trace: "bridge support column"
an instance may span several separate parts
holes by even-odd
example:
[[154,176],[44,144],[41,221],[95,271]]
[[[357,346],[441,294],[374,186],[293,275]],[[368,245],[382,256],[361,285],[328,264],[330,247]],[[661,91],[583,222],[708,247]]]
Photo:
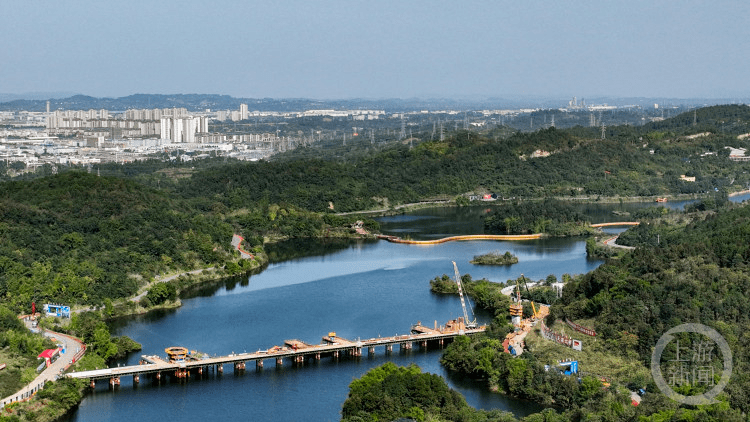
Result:
[[333,357],[334,359],[338,359],[339,357],[339,351],[334,351],[333,353]]
[[391,344],[387,344],[386,347],[386,351],[387,353],[391,353],[393,350],[393,345]]
[[95,381],[96,380],[92,379],[90,381],[90,386],[91,388],[95,388]]
[[316,353],[315,356],[315,360],[319,360],[321,359],[321,355],[320,353]]
[[235,370],[238,371],[244,371],[246,367],[245,362],[236,362],[234,366]]
[[203,367],[199,367],[198,370],[198,375],[203,375]]
[[216,369],[217,373],[223,373],[223,364],[218,364],[217,366],[216,364]]
[[276,366],[282,366],[283,364],[283,358],[279,357],[280,358],[276,358]]
[[263,360],[261,359],[255,361],[256,367],[256,369],[260,369],[263,368]]
[[139,374],[138,376],[137,374],[133,376],[133,384],[138,384],[140,380],[139,378]]
[[401,350],[411,350],[412,348],[412,342],[404,342],[399,344],[401,345],[400,346]]
[[375,347],[373,346],[369,346],[368,349],[368,354],[370,355],[374,355],[375,353]]
[[427,342],[426,340],[421,342],[421,347],[426,349],[427,347]]
[[303,364],[304,362],[304,356],[302,355],[297,355],[296,357],[295,355],[294,362],[297,364]]
[[115,386],[119,386],[120,384],[120,378],[118,377],[113,377],[111,378],[110,379],[110,386],[114,387]]
[[351,355],[357,357],[362,355],[362,351],[361,348],[357,347],[356,347],[351,350]]
[[161,372],[158,372],[155,374],[155,378],[158,380],[162,379],[161,378]]
[[439,344],[441,348],[443,347],[444,343],[444,339],[442,338],[439,339]]

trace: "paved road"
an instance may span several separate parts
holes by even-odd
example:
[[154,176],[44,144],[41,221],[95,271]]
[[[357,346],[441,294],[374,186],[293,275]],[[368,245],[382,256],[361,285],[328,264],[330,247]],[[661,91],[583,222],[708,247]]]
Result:
[[428,201],[413,203],[398,205],[391,208],[388,208],[372,210],[354,211],[350,212],[336,213],[336,215],[342,216],[346,215],[365,214],[382,213],[393,210],[396,210],[413,206],[420,205],[427,205],[446,204],[450,203],[450,200],[438,200],[436,201]]
[[[168,276],[161,278],[157,278],[152,281],[145,286],[143,292],[139,294],[128,299],[128,301],[133,302],[137,302],[141,299],[146,296],[150,287],[157,283],[166,282],[170,281],[184,275],[190,275],[202,273],[202,272],[214,270],[217,267],[209,267],[209,268],[193,270],[180,273]],[[72,313],[79,313],[83,312],[92,311],[96,309],[93,307],[85,307],[71,310]]]
[[157,283],[167,282],[177,278],[184,275],[192,275],[201,273],[204,271],[209,271],[215,269],[215,267],[210,267],[210,268],[194,270],[168,276],[162,278],[156,279],[150,283],[145,287],[143,292],[135,296],[130,298],[129,301],[133,302],[137,302],[141,299],[146,296],[150,287]]
[[[82,356],[85,351],[84,344],[72,337],[63,334],[45,330],[44,335],[53,339],[56,344],[64,345],[65,353],[61,354],[59,358],[43,371],[30,383],[16,393],[3,399],[0,404],[5,405],[14,402],[26,399],[42,388],[46,382],[56,380],[60,374]],[[33,331],[39,330],[36,328],[32,328],[30,320],[26,319],[23,321],[29,329]]]
[[631,250],[636,248],[629,246],[620,245],[616,243],[618,236],[615,236],[605,241],[604,243],[608,246]]

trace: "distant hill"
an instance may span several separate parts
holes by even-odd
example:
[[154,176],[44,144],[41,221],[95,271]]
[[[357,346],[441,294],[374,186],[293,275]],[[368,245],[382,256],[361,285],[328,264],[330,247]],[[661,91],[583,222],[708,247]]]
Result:
[[[45,111],[48,99],[52,110],[61,109],[72,110],[103,109],[118,111],[136,108],[160,108],[183,107],[193,111],[232,109],[238,109],[241,103],[248,104],[250,110],[267,111],[298,111],[310,109],[377,109],[395,112],[421,110],[474,110],[508,108],[559,108],[567,105],[569,98],[515,97],[506,98],[500,97],[424,98],[399,99],[395,98],[377,99],[358,98],[333,100],[322,100],[299,98],[238,98],[227,95],[209,94],[137,94],[116,98],[100,98],[83,95],[71,95],[64,93],[31,93],[27,94],[0,94],[0,111]],[[703,106],[709,104],[723,104],[735,101],[728,99],[698,99],[636,98],[617,98],[599,97],[587,101],[587,104],[633,105],[645,108],[658,104],[670,106]]]

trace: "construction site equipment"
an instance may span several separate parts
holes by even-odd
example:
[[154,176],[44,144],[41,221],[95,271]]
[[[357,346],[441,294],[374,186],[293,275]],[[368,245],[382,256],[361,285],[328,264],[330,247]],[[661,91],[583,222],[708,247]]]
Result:
[[517,279],[516,282],[516,302],[510,304],[510,313],[513,325],[516,327],[520,327],[521,323],[521,320],[523,316],[523,307],[521,301],[520,292],[520,288]]
[[171,363],[181,362],[185,362],[189,353],[187,348],[183,347],[169,347],[165,349],[168,357],[168,361]]
[[539,319],[540,315],[536,308],[534,303],[531,299],[530,291],[526,282],[525,277],[522,273],[521,276],[522,280],[527,292],[528,297],[529,295],[529,300],[531,304],[533,312],[533,318],[535,319]]
[[[476,317],[472,320],[469,319],[465,303],[462,286],[460,274],[457,268],[456,262],[452,261],[454,268],[456,281],[460,298],[461,303],[464,317],[464,323],[467,328],[476,328],[477,326]],[[473,311],[471,309],[472,316],[474,316]]]

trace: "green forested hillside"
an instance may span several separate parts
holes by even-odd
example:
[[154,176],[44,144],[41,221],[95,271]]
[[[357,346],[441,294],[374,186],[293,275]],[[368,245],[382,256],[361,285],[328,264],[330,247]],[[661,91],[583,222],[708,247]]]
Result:
[[750,233],[750,207],[744,206],[711,214],[703,221],[694,222],[683,229],[665,232],[657,246],[643,246],[616,262],[604,265],[567,286],[563,292],[562,303],[554,312],[572,318],[595,318],[597,330],[610,345],[613,353],[636,352],[644,362],[650,362],[652,348],[662,333],[681,323],[700,323],[713,327],[727,339],[733,353],[734,369],[727,391],[730,405],[746,413],[750,412],[750,380],[748,364],[750,341],[750,244],[747,240]]
[[[423,141],[412,147],[399,144],[369,155],[342,161],[319,159],[293,160],[235,164],[198,171],[177,188],[186,197],[214,197],[230,208],[242,203],[264,200],[274,203],[288,203],[312,211],[326,211],[332,203],[335,211],[348,211],[377,207],[385,197],[392,204],[411,202],[432,197],[453,196],[470,192],[493,192],[503,197],[588,196],[644,196],[706,192],[718,189],[739,189],[750,184],[750,163],[729,162],[727,146],[750,148],[749,139],[738,140],[735,133],[750,123],[750,113],[747,106],[720,106],[700,113],[711,124],[712,135],[693,138],[684,136],[706,128],[679,123],[687,118],[681,115],[663,122],[661,126],[638,127],[622,126],[611,128],[603,141],[584,128],[562,130],[551,128],[531,133],[518,133],[496,137],[493,131],[482,134],[464,131],[455,133],[444,141]],[[734,115],[734,126],[717,125],[723,115]],[[679,175],[696,176],[696,182],[681,181]],[[536,150],[548,151],[550,155],[531,158]]]
[[164,193],[121,179],[98,177],[81,173],[66,173],[58,176],[26,182],[11,182],[0,185],[0,293],[6,302],[15,307],[48,300],[69,303],[100,303],[102,299],[128,296],[137,290],[140,281],[167,270],[219,262],[226,257],[228,248],[213,250],[218,245],[226,245],[232,234],[232,227],[214,214],[198,212],[185,201]]

